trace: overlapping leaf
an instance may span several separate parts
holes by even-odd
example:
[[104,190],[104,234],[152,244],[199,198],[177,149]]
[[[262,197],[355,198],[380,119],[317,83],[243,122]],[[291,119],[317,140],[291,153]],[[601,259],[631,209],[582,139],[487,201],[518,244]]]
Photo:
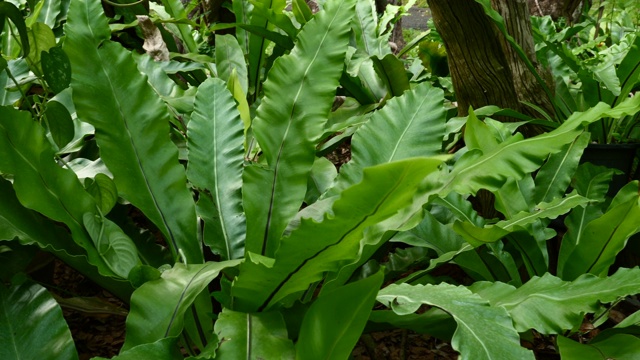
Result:
[[91,0],[72,1],[66,27],[67,35],[64,48],[72,64],[72,80],[73,98],[79,118],[96,127],[96,139],[101,151],[101,158],[113,174],[120,195],[142,211],[162,232],[176,259],[181,252],[189,263],[202,262],[202,251],[196,237],[196,223],[195,206],[191,194],[187,188],[185,171],[178,161],[178,148],[169,140],[169,117],[166,107],[137,68],[131,54],[117,44],[109,42],[110,32],[99,1]]
[[350,162],[341,167],[339,176],[336,183],[326,196],[335,195],[347,187],[360,181],[362,176],[362,169],[367,167],[413,157],[422,156],[433,156],[441,153],[442,143],[445,127],[444,94],[442,90],[432,87],[428,82],[424,82],[402,96],[394,98],[388,101],[384,108],[377,112],[361,127],[357,130],[352,139],[352,158]]
[[351,26],[355,35],[356,45],[358,49],[371,56],[378,56],[381,58],[391,53],[387,38],[378,36],[378,16],[376,12],[376,5],[373,0],[362,0],[357,2]]
[[0,345],[0,358],[7,360],[16,359],[45,359],[78,360],[78,355],[70,331],[63,317],[61,309],[53,298],[43,286],[27,283],[7,288],[0,282]]
[[[381,235],[384,231],[403,224],[416,213],[427,200],[428,190],[420,186],[426,176],[436,170],[441,160],[425,158],[414,158],[365,169],[362,182],[344,191],[339,199],[333,204],[333,215],[325,214],[323,221],[319,222],[312,219],[302,219],[300,226],[291,233],[289,237],[284,238],[274,260],[250,255],[248,260],[240,266],[240,274],[234,283],[232,290],[236,306],[244,311],[262,310],[274,307],[289,296],[305,290],[312,283],[320,280],[325,272],[336,271],[343,265],[357,258],[362,238],[366,229],[376,225],[380,227],[377,232]],[[398,213],[398,218],[390,221]],[[411,211],[400,212],[405,208]]]
[[605,278],[587,274],[581,276],[572,282],[564,281],[548,273],[541,277],[535,277],[519,288],[503,283],[475,283],[470,289],[489,301],[492,306],[506,309],[513,320],[517,331],[522,332],[533,329],[545,334],[559,334],[581,324],[584,314],[595,312],[599,307],[601,303],[610,303],[621,297],[640,293],[640,269],[636,268],[632,269],[620,269],[614,274]]
[[640,105],[637,101],[624,103],[613,109],[602,102],[582,113],[575,113],[555,130],[535,137],[523,140],[521,136],[515,136],[484,154],[478,150],[469,151],[455,165],[449,177],[441,194],[445,195],[450,191],[454,191],[464,194],[474,194],[480,189],[486,189],[492,191],[498,190],[507,179],[520,179],[524,176],[536,170],[543,162],[549,154],[554,154],[562,150],[565,145],[571,143],[584,131],[583,127],[600,119],[607,116],[615,116],[621,113],[628,113],[640,109]]
[[299,339],[296,345],[297,359],[307,359],[311,353],[318,359],[343,359],[349,357],[361,334],[366,324],[375,301],[376,295],[384,279],[383,273],[380,271],[368,278],[351,283],[326,292],[317,298],[306,313],[302,322]]
[[412,286],[407,284],[391,285],[381,290],[378,295],[377,300],[390,307],[399,315],[411,314],[415,312],[424,304],[438,307],[450,314],[454,319],[458,326],[452,338],[452,347],[461,353],[461,359],[481,360],[486,359],[534,359],[533,352],[520,347],[520,338],[506,310],[496,306],[490,306],[489,302],[464,287],[444,283],[437,285],[422,285]]
[[341,73],[348,42],[350,15],[354,5],[354,0],[333,0],[327,2],[324,7],[299,33],[295,48],[288,54],[277,59],[269,73],[264,90],[264,96],[254,119],[253,129],[269,169],[254,167],[245,179],[244,197],[247,216],[247,250],[272,257],[286,226],[298,211],[306,193],[308,174],[314,162],[316,142],[322,134],[331,108]]
[[640,230],[640,196],[638,192],[638,182],[634,181],[621,189],[608,210],[601,216],[588,223],[583,230],[584,234],[566,259],[561,273],[563,278],[571,280],[586,272],[598,275],[606,275],[609,268],[614,262],[616,256],[625,246],[629,238]]
[[220,341],[220,345],[215,356],[224,359],[294,359],[294,347],[292,341],[288,338],[286,325],[282,316],[279,312],[268,312],[251,314],[236,312],[225,309],[220,313],[215,325],[215,331]]
[[131,307],[127,322],[127,334],[122,350],[125,351],[139,345],[152,343],[165,338],[178,336],[183,328],[185,311],[195,302],[196,298],[219,273],[222,269],[235,266],[240,263],[238,260],[215,263],[211,262],[203,264],[185,265],[179,263],[175,264],[173,268],[162,273],[162,277],[157,280],[147,282],[135,291],[131,298]]
[[[115,275],[106,265],[109,260],[102,257],[84,229],[83,220],[84,213],[97,213],[97,205],[91,195],[86,192],[73,171],[60,167],[55,161],[54,153],[45,135],[44,129],[37,123],[31,120],[29,113],[18,111],[8,107],[0,107],[0,171],[7,174],[14,174],[14,189],[17,196],[23,206],[39,212],[53,220],[64,223],[71,231],[74,241],[86,251],[90,263],[98,267],[103,275]],[[71,243],[68,250],[75,252],[75,247]],[[135,251],[133,244],[126,251]]]

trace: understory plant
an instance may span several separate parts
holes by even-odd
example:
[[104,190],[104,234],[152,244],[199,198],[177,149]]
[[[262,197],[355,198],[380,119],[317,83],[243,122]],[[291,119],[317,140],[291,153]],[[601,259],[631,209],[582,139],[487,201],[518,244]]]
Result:
[[[590,137],[588,126],[602,119],[636,115],[640,110],[640,95],[614,104],[599,103],[571,116],[554,130],[525,140],[514,124],[501,123],[472,112],[465,121],[464,147],[449,155],[455,127],[448,122],[444,91],[426,82],[414,82],[388,44],[390,18],[377,19],[372,0],[325,0],[315,15],[304,1],[293,0],[290,13],[284,0],[266,2],[232,1],[237,23],[232,35],[209,34],[208,30],[234,27],[194,21],[179,1],[167,0],[147,8],[125,7],[109,18],[98,0],[76,0],[66,10],[59,2],[45,1],[26,12],[25,27],[13,14],[2,33],[4,65],[0,93],[0,235],[2,256],[9,259],[27,259],[33,245],[59,258],[129,304],[125,342],[117,359],[248,358],[348,359],[360,336],[371,328],[406,328],[449,341],[463,359],[534,359],[534,353],[520,344],[535,333],[554,339],[563,358],[578,358],[597,349],[608,357],[627,356],[637,349],[638,312],[587,342],[580,325],[593,313],[595,327],[612,304],[640,291],[639,268],[612,270],[613,259],[640,226],[639,183],[631,182],[611,200],[605,197],[612,170],[577,163]],[[0,292],[0,358],[76,359],[78,355],[60,308],[48,290],[24,275],[28,260],[4,270]],[[469,202],[480,191],[493,192],[499,219],[485,218]],[[324,155],[341,145],[350,138],[351,159],[338,169]],[[433,272],[445,265],[458,266],[464,274],[460,279],[442,279]],[[551,227],[551,220],[565,214],[566,233],[560,237]],[[561,237],[560,250],[549,245]]]

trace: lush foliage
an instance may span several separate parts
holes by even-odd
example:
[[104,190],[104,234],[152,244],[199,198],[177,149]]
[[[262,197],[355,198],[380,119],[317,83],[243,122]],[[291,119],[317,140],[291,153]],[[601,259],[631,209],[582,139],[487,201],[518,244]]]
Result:
[[[523,123],[502,123],[489,117],[506,111],[490,107],[475,110],[467,118],[450,118],[450,93],[431,83],[419,60],[409,67],[389,48],[390,29],[405,7],[392,7],[378,18],[372,0],[319,0],[322,9],[314,14],[304,1],[294,0],[287,12],[285,0],[231,2],[238,24],[212,24],[186,15],[193,11],[174,0],[120,7],[94,0],[44,1],[31,4],[0,2],[2,45],[0,84],[0,256],[8,260],[0,286],[0,357],[75,359],[77,355],[59,307],[47,290],[24,276],[34,247],[50,252],[129,304],[125,342],[118,359],[153,358],[252,358],[347,359],[367,325],[407,328],[448,340],[464,359],[534,359],[534,353],[519,342],[535,334],[557,337],[558,352],[569,359],[599,348],[621,357],[635,351],[624,343],[637,342],[638,313],[584,345],[571,340],[582,335],[581,324],[595,314],[595,326],[611,304],[640,291],[640,270],[614,267],[614,259],[640,227],[640,182],[632,181],[609,198],[606,193],[615,170],[579,162],[594,124],[639,116],[640,99],[622,79],[617,101],[587,103],[583,108],[567,108],[566,119],[544,134],[526,139],[515,130]],[[496,220],[474,210],[471,200],[483,191],[494,194]],[[325,156],[350,139],[351,159],[338,169]],[[461,279],[444,279],[434,274],[444,264],[461,269]],[[617,71],[633,78],[623,65],[637,48],[637,40],[631,44]],[[466,146],[450,152],[459,137]],[[212,34],[225,29],[233,34]]]

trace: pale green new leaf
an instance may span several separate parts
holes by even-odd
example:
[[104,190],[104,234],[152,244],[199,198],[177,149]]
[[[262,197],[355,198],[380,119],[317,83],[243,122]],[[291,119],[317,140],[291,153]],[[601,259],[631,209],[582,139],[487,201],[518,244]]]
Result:
[[139,345],[152,343],[167,337],[177,337],[183,329],[185,313],[194,302],[196,298],[223,269],[239,265],[239,260],[220,262],[210,262],[203,264],[185,265],[177,262],[172,269],[163,272],[160,279],[147,282],[135,290],[131,298],[131,306],[129,315],[127,319],[127,330],[122,352]]
[[471,290],[487,300],[495,307],[505,308],[513,320],[516,330],[522,332],[533,329],[543,334],[560,334],[581,324],[584,314],[596,312],[602,303],[611,303],[622,297],[640,293],[640,269],[636,268],[632,269],[621,269],[609,277],[598,277],[591,274],[585,274],[571,282],[562,280],[548,273],[541,277],[534,277],[522,286],[518,288],[504,283],[477,283],[471,286]]
[[[257,111],[253,126],[254,135],[260,146],[269,168],[259,174],[258,183],[252,182],[253,178],[245,179],[244,195],[247,218],[247,251],[273,256],[286,226],[298,211],[306,193],[308,175],[314,162],[316,144],[323,132],[337,88],[348,43],[350,14],[355,0],[333,0],[326,3],[324,9],[306,24],[298,36],[296,45],[290,54],[278,58],[269,73],[264,90],[265,95]],[[265,192],[269,195],[265,197],[256,194]]]
[[72,65],[72,79],[73,99],[78,117],[96,128],[96,140],[99,145],[102,159],[112,173],[120,195],[142,211],[163,233],[176,260],[181,252],[189,263],[202,263],[202,250],[197,240],[195,205],[187,186],[184,168],[178,161],[178,150],[169,137],[169,120],[168,109],[148,83],[146,77],[140,73],[130,53],[117,44],[109,42],[110,32],[100,2],[96,0],[80,0],[71,2],[66,30],[67,34],[64,47]]
[[42,77],[43,75],[41,60],[42,52],[49,50],[56,45],[56,41],[54,33],[49,27],[42,23],[35,23],[28,31],[28,35],[30,47],[30,51],[26,59],[30,68],[38,77]]
[[383,272],[379,270],[377,273],[367,278],[322,293],[313,303],[305,314],[296,346],[296,358],[302,360],[311,358],[310,353],[316,359],[347,359],[350,355],[364,329],[375,302],[376,296],[384,279]]
[[352,139],[352,160],[342,166],[335,185],[331,188],[326,196],[335,195],[349,186],[359,182],[362,178],[362,169],[372,166],[412,157],[437,155],[442,153],[442,141],[445,129],[445,110],[443,105],[444,95],[442,90],[431,86],[428,82],[424,82],[402,96],[393,98],[387,102],[384,108],[378,111],[363,125],[357,130]]
[[314,163],[310,172],[307,187],[307,192],[305,196],[305,203],[309,205],[315,203],[323,193],[325,193],[331,186],[338,173],[335,166],[331,161],[324,157],[320,157],[315,159]]
[[375,226],[380,238],[385,231],[401,226],[416,213],[427,200],[430,190],[420,186],[425,177],[436,169],[440,163],[438,159],[416,158],[386,164],[366,169],[363,176],[363,181],[345,190],[339,199],[333,204],[332,213],[325,213],[323,221],[302,218],[300,226],[292,231],[289,237],[284,238],[274,260],[251,256],[240,268],[240,274],[235,280],[232,290],[236,306],[244,311],[255,311],[276,307],[283,300],[308,288],[310,284],[320,280],[326,272],[335,272],[345,264],[357,259],[360,247],[366,229]]
[[247,313],[235,312],[224,308],[215,324],[215,332],[220,342],[219,348],[216,353],[216,358],[225,359],[293,359],[295,354],[292,341],[288,338],[286,325],[282,316],[279,312]]
[[194,111],[188,124],[188,137],[189,161],[187,169],[187,175],[192,184],[201,189],[200,200],[212,205],[203,208],[199,202],[198,209],[209,209],[207,216],[199,215],[204,218],[204,243],[220,254],[223,260],[242,258],[244,253],[245,221],[242,205],[242,177],[244,156],[243,149],[243,125],[234,100],[222,80],[213,78],[200,85],[196,98]]
[[78,360],[78,355],[70,331],[65,321],[60,307],[46,289],[40,285],[27,282],[20,285],[15,285],[9,288],[0,283],[0,345],[0,358],[4,360],[35,359],[45,359]]
[[471,359],[475,360],[492,359],[498,360],[507,359],[534,359],[533,353],[521,347],[518,333],[514,327],[507,311],[503,307],[492,306],[485,300],[465,287],[443,283],[438,285],[420,285],[412,286],[407,284],[395,285],[390,285],[379,292],[377,300],[391,308],[399,315],[413,314],[424,304],[440,308],[450,314],[459,326],[453,336],[452,343],[453,348],[461,353],[461,359]]

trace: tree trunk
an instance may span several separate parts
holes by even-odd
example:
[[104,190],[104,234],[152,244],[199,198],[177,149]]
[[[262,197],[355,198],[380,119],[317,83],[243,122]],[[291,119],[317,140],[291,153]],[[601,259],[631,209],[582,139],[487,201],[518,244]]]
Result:
[[[568,19],[570,23],[574,23],[578,21],[585,3],[583,0],[528,0],[531,15],[540,16],[550,15],[555,20],[561,17],[564,17]],[[587,0],[587,6],[591,6],[592,0]]]
[[[467,116],[469,107],[477,108],[488,105],[495,105],[505,108],[510,108],[535,117],[542,116],[529,107],[522,104],[522,100],[537,105],[553,116],[554,110],[550,100],[539,83],[490,19],[485,15],[482,7],[473,0],[428,0],[435,25],[443,40],[447,51],[449,66],[458,104],[458,116]],[[528,8],[526,0],[493,0],[494,8],[500,12],[505,19],[506,26],[509,32],[524,50],[527,56],[538,69],[545,79],[552,79],[547,71],[540,66],[536,60]],[[524,130],[527,135],[533,135],[541,131],[532,126]]]
[[[458,116],[467,116],[469,107],[477,108],[488,105],[496,105],[503,108],[509,108],[536,117],[542,116],[521,102],[528,102],[538,106],[553,116],[555,112],[550,100],[537,80],[494,24],[485,14],[482,6],[472,0],[428,0],[435,25],[445,44],[451,76],[458,104]],[[509,33],[523,49],[526,55],[536,67],[543,78],[551,79],[550,73],[537,65],[528,8],[526,0],[493,0],[493,7],[504,17],[506,27]],[[472,202],[475,209],[483,216],[490,219],[499,215],[493,204],[494,200],[493,194],[487,191],[480,191]],[[532,136],[541,133],[543,129],[533,126],[526,126],[521,129],[525,136]],[[504,118],[498,120],[509,121],[512,119]]]

